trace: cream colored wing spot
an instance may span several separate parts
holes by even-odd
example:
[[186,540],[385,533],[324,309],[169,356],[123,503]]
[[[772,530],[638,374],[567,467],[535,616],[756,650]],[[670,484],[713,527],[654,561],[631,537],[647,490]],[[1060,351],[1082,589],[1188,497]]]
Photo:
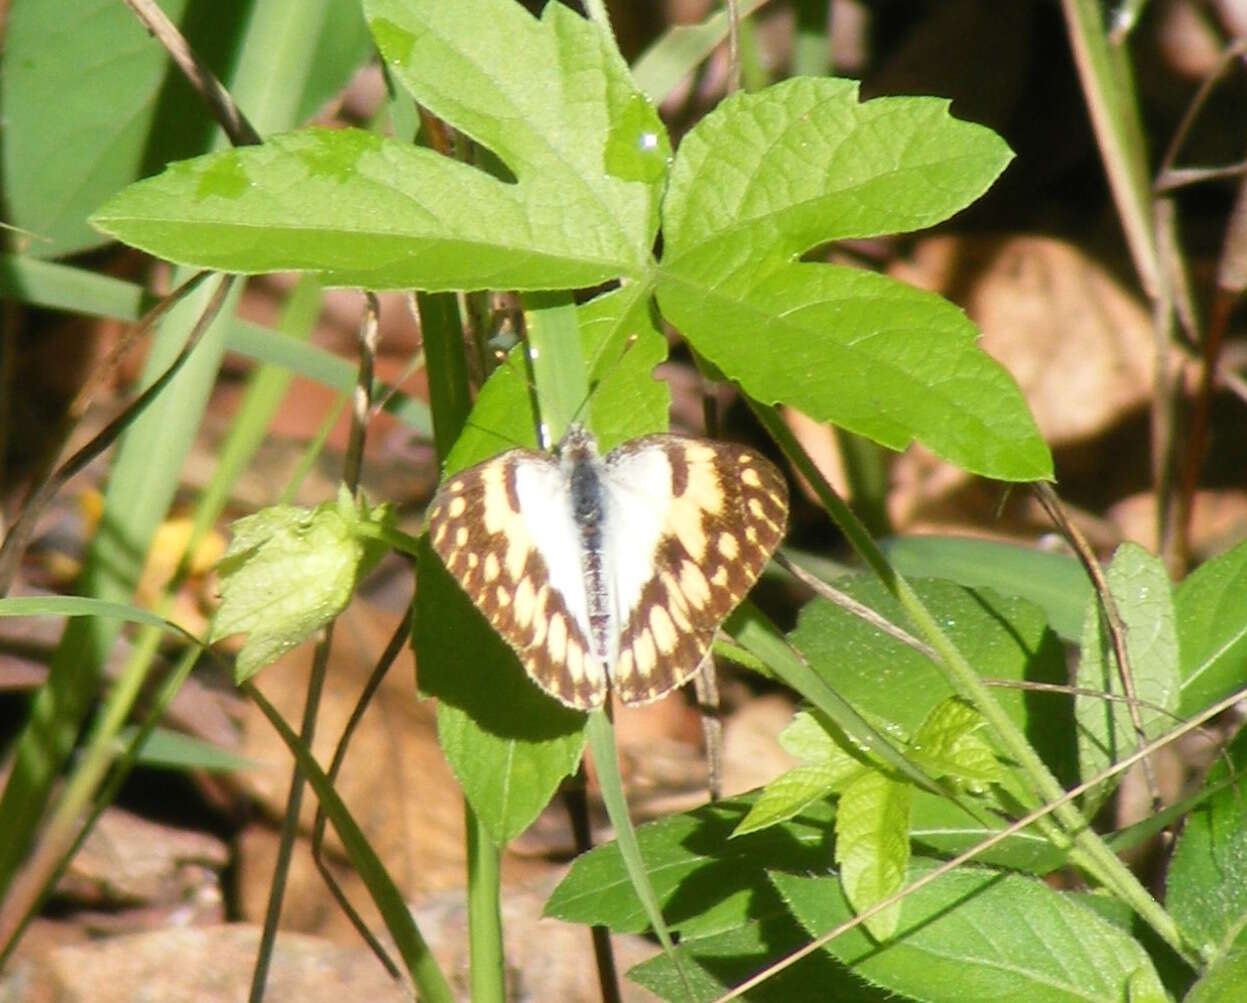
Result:
[[717,543],[717,548],[721,556],[727,560],[731,561],[736,559],[739,553],[739,545],[735,537],[730,533],[725,532],[720,534]]
[[551,660],[556,663],[564,662],[567,651],[567,626],[562,614],[556,613],[549,620],[548,629],[545,641],[546,649]]
[[465,488],[465,483],[463,479],[457,478],[448,483],[448,490],[455,494],[459,494],[463,492]]
[[501,462],[493,462],[481,471],[482,503],[482,519],[486,529],[490,534],[505,533],[509,534],[512,528],[511,524],[515,519],[507,497],[506,482],[506,465]]
[[[550,624],[550,620],[547,614],[547,606],[550,592],[546,586],[542,586],[536,593],[534,600],[533,627],[533,632],[530,642],[533,646],[541,645],[545,640]],[[561,614],[554,614],[561,619]]]
[[746,452],[741,452],[737,454],[737,462],[742,465],[750,465],[753,461],[753,454]]
[[749,543],[756,544],[758,540],[758,534],[756,528],[751,525],[746,527],[745,532],[745,537]]
[[467,501],[461,494],[451,499],[447,509],[449,517],[453,519],[460,518],[466,510],[467,506]]
[[485,556],[483,568],[483,575],[486,583],[492,583],[498,576],[500,572],[500,563],[496,554],[492,552]]
[[518,626],[527,627],[531,621],[533,616],[535,595],[532,583],[528,578],[522,578],[515,589],[514,600],[515,608],[514,612],[515,620]]
[[479,559],[477,554],[470,551],[467,555],[467,566],[469,570],[475,570],[479,563]]
[[633,646],[633,650],[638,674],[646,678],[652,675],[657,663],[656,651],[653,639],[649,630],[645,630],[640,633]]
[[495,597],[497,604],[500,608],[504,608],[510,605],[511,597],[506,588],[502,586],[498,586],[495,591]]
[[504,562],[508,576],[513,579],[520,579],[523,575],[524,569],[531,551],[531,540],[516,519],[513,531],[507,538],[507,549],[505,555]]
[[433,542],[434,549],[440,549],[444,542],[449,530],[449,525],[446,523],[440,523],[434,533]]
[[761,487],[761,480],[758,472],[754,469],[747,467],[741,473],[741,481],[748,486],[755,489]]
[[659,578],[667,598],[667,610],[677,628],[682,632],[690,630],[692,625],[689,615],[689,605],[681,590],[680,584],[670,572],[664,571],[660,573]]
[[585,677],[584,650],[580,644],[574,640],[568,640],[565,661],[567,670],[574,683],[579,684]]
[[717,588],[723,589],[728,585],[729,579],[729,575],[726,567],[720,566],[714,573],[709,580]]
[[675,649],[678,639],[673,622],[667,611],[660,605],[655,605],[650,611],[649,624],[657,649],[665,655],[669,655]]
[[680,590],[691,606],[700,609],[706,606],[710,599],[710,589],[705,577],[695,563],[685,560],[681,566],[679,577]]
[[703,442],[682,440],[687,461],[690,465],[709,465],[714,461],[716,453],[713,447]]
[[620,655],[614,669],[614,675],[616,680],[621,679],[626,679],[635,672],[635,666],[633,656],[631,650],[625,650]]
[[467,526],[460,526],[456,531],[453,545],[457,548],[462,548],[467,544],[469,533]]
[[[719,482],[716,467],[706,459],[694,463],[690,449],[686,490],[681,497],[680,508],[716,515],[722,513],[724,506],[724,493]],[[712,459],[714,452],[706,449]]]
[[697,505],[684,501],[671,506],[666,528],[678,538],[693,559],[697,561],[704,559],[707,543],[704,527],[703,513]]
[[750,498],[747,503],[747,507],[751,515],[760,520],[767,521],[765,509],[759,498]]

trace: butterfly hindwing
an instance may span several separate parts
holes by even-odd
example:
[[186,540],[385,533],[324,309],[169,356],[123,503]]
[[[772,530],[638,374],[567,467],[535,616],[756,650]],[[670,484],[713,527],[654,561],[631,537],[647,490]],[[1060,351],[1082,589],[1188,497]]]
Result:
[[603,669],[589,654],[580,571],[576,537],[567,499],[558,495],[562,479],[557,462],[545,454],[528,450],[513,450],[452,476],[435,496],[428,513],[428,529],[434,550],[494,629],[515,650],[527,674],[550,695],[570,706],[586,709],[602,704],[608,684]]
[[[619,652],[611,673],[611,685],[625,703],[636,704],[656,699],[693,677],[710,647],[717,627],[752,587],[784,534],[787,514],[787,487],[778,470],[760,454],[740,446],[665,435],[642,438],[624,444],[605,458],[607,490],[615,507],[658,511],[660,517],[648,561],[650,575],[634,598],[621,588]],[[636,533],[615,533],[610,538],[613,545],[626,551],[636,545]],[[662,457],[665,479],[654,473],[655,457]],[[626,559],[607,556],[608,566]]]

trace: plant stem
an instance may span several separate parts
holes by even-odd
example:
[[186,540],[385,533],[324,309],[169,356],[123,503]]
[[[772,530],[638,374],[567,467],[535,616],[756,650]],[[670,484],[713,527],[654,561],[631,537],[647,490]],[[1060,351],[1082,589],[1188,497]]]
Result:
[[465,800],[465,823],[467,846],[468,888],[468,915],[471,1000],[475,1003],[505,1003],[505,974],[500,899],[500,852],[483,823]]

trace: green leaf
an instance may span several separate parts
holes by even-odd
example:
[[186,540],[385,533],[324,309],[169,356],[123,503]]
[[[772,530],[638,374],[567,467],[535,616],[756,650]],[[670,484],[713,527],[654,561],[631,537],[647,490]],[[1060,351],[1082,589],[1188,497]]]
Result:
[[[1004,827],[1006,819],[991,825],[992,816],[983,811],[984,819],[975,818],[951,799],[914,789],[910,833],[912,851],[948,857],[962,853],[978,845]],[[1032,827],[1011,835],[976,857],[977,863],[1042,875],[1066,864],[1065,854],[1054,847],[1048,839]]]
[[779,736],[779,745],[790,755],[808,764],[788,771],[766,785],[758,799],[732,835],[737,836],[764,828],[795,816],[813,801],[839,791],[869,768],[864,760],[848,748],[847,738],[843,745],[834,738],[832,732],[840,733],[832,723],[822,723],[814,713],[801,710]]
[[[828,942],[830,952],[876,986],[929,1003],[962,1003],[966,1000],[1024,1000],[1028,1003],[1103,1003],[1124,998],[1127,984],[1164,994],[1150,959],[1136,941],[1085,907],[1054,892],[1040,881],[976,868],[960,868],[905,897],[895,938],[880,946],[857,927]],[[851,918],[852,913],[836,879],[774,874],[774,883],[810,935],[819,935]],[[924,874],[933,866],[923,861],[910,868],[908,881]]]
[[[1240,948],[1228,953],[1211,966],[1185,997],[1183,1003],[1240,1003],[1244,985],[1247,985],[1247,948]],[[1129,1003],[1134,1003],[1133,997]]]
[[[1145,703],[1138,707],[1138,715],[1148,740],[1175,726],[1179,695],[1178,644],[1171,584],[1161,561],[1137,545],[1125,543],[1117,551],[1105,577],[1123,623],[1136,697]],[[1087,779],[1138,749],[1139,743],[1127,704],[1080,695],[1075,699],[1081,778]],[[1076,685],[1121,696],[1124,691],[1110,637],[1096,603],[1088,608]],[[1113,780],[1098,791],[1101,797],[1116,785]]]
[[585,742],[585,714],[567,708],[542,692],[524,673],[515,656],[466,597],[429,546],[426,535],[420,543],[414,638],[421,695],[438,697],[438,734],[444,753],[470,804],[499,847],[527,828],[545,806],[563,778],[576,770]]
[[[262,765],[258,761],[240,755],[232,750],[192,736],[158,727],[153,729],[138,751],[137,760],[140,765],[182,770],[233,771],[256,769]],[[140,730],[136,725],[122,729],[117,735],[117,742],[123,746],[128,745]]]
[[1247,778],[1241,774],[1247,767],[1247,732],[1240,732],[1228,749],[1229,764],[1220,759],[1204,781],[1206,786],[1225,779],[1230,767],[1241,776],[1232,784],[1189,813],[1168,870],[1166,906],[1190,941],[1214,955],[1223,954],[1232,946],[1247,947],[1247,827],[1244,823],[1244,799],[1247,795]]
[[636,90],[612,45],[598,27],[559,4],[548,6],[539,22],[511,0],[375,0],[366,5],[367,18],[388,66],[421,103],[495,153],[514,176],[514,183],[424,149],[353,130],[312,130],[270,138],[262,147],[226,151],[171,166],[164,174],[129,188],[92,217],[98,228],[173,261],[246,273],[291,269],[317,272],[326,284],[433,290],[496,288],[551,289],[591,286],[624,275],[642,278],[648,271],[669,144],[656,112]]
[[351,599],[356,583],[384,553],[383,546],[358,534],[361,523],[386,524],[391,517],[384,507],[371,513],[363,502],[358,509],[348,495],[310,510],[292,506],[274,506],[235,522],[232,541],[221,563],[221,603],[213,623],[210,642],[241,632],[249,635],[235,662],[235,681],[242,682],[304,640],[340,613]]
[[0,617],[52,616],[115,619],[161,628],[172,634],[182,634],[193,642],[200,643],[175,624],[152,612],[123,603],[82,596],[22,596],[0,598]]
[[973,791],[980,791],[1001,777],[1000,764],[990,744],[976,732],[986,724],[980,714],[970,705],[959,698],[944,701],[935,707],[911,739],[911,756],[932,776],[938,778],[947,777],[966,786]]
[[[711,936],[683,940],[676,950],[692,985],[694,999],[700,1003],[714,1001],[779,958],[807,944],[808,935],[785,911]],[[756,1003],[896,1003],[896,997],[866,986],[825,951],[815,952],[747,993],[742,999]],[[627,977],[667,1000],[685,1001],[684,988],[669,960],[661,955],[632,968]]]
[[[836,820],[835,862],[841,866],[840,877],[846,896],[859,913],[892,895],[901,888],[909,858],[909,828],[912,787],[908,784],[896,781],[878,770],[865,773],[846,785],[839,798]],[[864,920],[873,936],[882,941],[894,934],[900,914],[899,902]]]
[[[34,233],[28,253],[51,257],[100,245],[103,241],[87,224],[87,216],[101,201],[161,162],[148,155],[147,144],[156,143],[163,154],[185,156],[202,149],[210,134],[207,115],[184,112],[198,107],[184,83],[176,83],[166,97],[180,101],[183,114],[174,116],[163,94],[168,63],[165,51],[150,38],[130,10],[109,0],[81,0],[70,5],[52,0],[26,0],[13,4],[6,20],[5,58],[0,66],[5,133],[3,172],[8,222]],[[176,24],[188,5],[186,0],[173,0],[161,7]],[[205,40],[201,35],[192,41],[199,53]]]
[[807,77],[727,99],[688,133],[679,148],[664,206],[664,254],[656,291],[664,314],[679,327],[697,351],[761,402],[786,402],[819,420],[830,421],[898,450],[916,439],[965,469],[1006,480],[1046,479],[1052,476],[1051,457],[1011,376],[973,344],[977,333],[961,311],[938,297],[859,269],[799,262],[795,259],[826,241],[916,229],[943,220],[984,192],[1012,155],[991,131],[950,118],[946,101],[918,98],[883,98],[859,104],[856,83]]
[[358,70],[371,58],[373,51],[372,40],[358,3],[354,0],[320,0],[318,4],[300,3],[300,15],[305,18],[315,18],[315,50],[308,61],[306,75],[293,116],[294,121],[303,122],[320,112],[325,104],[337,97]]
[[732,835],[739,836],[766,828],[794,817],[807,808],[810,804],[839,790],[866,770],[862,764],[845,755],[843,771],[828,763],[800,766],[786,772],[766,785],[758,799]]
[[895,570],[910,578],[944,578],[971,588],[989,588],[1000,594],[1026,599],[1043,609],[1053,630],[1064,640],[1074,642],[1080,639],[1085,610],[1092,596],[1091,583],[1084,569],[1072,555],[1037,550],[1033,547],[990,540],[956,537],[906,536],[880,542]]
[[[817,599],[803,607],[790,641],[807,657],[810,667],[864,714],[892,721],[907,735],[913,735],[938,703],[955,695],[944,675],[926,656],[828,601]],[[1067,680],[1064,650],[1040,610],[1024,600],[999,596],[988,590],[970,590],[945,581],[911,581],[924,605],[931,610],[954,643],[983,676],[1005,680],[1065,684]],[[1068,697],[999,687],[992,694],[1062,780],[1074,777],[1076,759]],[[900,606],[874,576],[860,575],[840,577],[836,583],[842,591],[914,634]]]
[[[0,68],[5,133],[3,177],[10,222],[34,232],[28,253],[51,257],[99,245],[103,239],[87,222],[88,214],[125,185],[175,159],[206,151],[217,134],[215,123],[181,73],[173,70],[164,48],[151,37],[131,11],[109,0],[20,0],[6,21],[6,57]],[[197,57],[226,80],[262,132],[305,120],[339,92],[368,57],[372,46],[356,0],[306,0],[292,8],[264,9],[253,16],[237,3],[206,15],[201,5],[169,0],[160,7],[182,29]]]
[[[705,936],[738,927],[749,920],[783,911],[767,879],[765,869],[788,870],[798,873],[827,869],[831,858],[831,807],[824,803],[812,803],[799,817],[759,832],[732,838],[732,834],[753,804],[752,797],[717,802],[684,814],[670,816],[638,827],[637,838],[655,890],[670,928],[685,938]],[[642,932],[649,923],[635,896],[616,846],[612,843],[594,849],[578,858],[545,905],[545,914],[569,922],[606,925],[617,932]]]
[[1184,718],[1194,716],[1208,706],[1247,685],[1247,541],[1198,567],[1176,590],[1177,626],[1180,644],[1182,687],[1180,710]]

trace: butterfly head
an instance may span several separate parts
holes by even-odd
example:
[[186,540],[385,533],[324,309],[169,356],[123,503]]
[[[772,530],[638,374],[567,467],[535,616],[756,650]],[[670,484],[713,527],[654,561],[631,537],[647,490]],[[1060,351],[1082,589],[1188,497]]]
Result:
[[598,454],[596,439],[586,427],[579,423],[571,423],[568,428],[557,448],[558,454],[565,464],[596,458]]

